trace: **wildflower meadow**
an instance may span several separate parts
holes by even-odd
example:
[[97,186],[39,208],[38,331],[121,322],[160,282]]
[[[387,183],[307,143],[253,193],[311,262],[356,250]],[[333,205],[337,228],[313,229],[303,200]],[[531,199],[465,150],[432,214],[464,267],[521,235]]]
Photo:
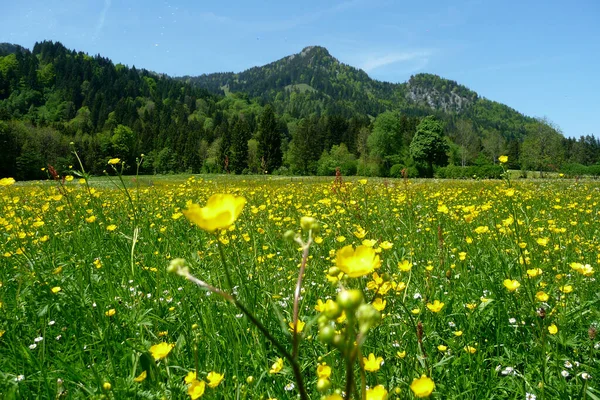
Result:
[[570,179],[441,181],[435,180],[201,176],[130,177],[121,175],[121,159],[110,159],[105,177],[90,177],[83,172],[55,173],[47,181],[17,182],[10,178],[0,179],[0,397],[7,399],[331,399],[600,399],[600,286],[597,280],[600,258],[600,183]]

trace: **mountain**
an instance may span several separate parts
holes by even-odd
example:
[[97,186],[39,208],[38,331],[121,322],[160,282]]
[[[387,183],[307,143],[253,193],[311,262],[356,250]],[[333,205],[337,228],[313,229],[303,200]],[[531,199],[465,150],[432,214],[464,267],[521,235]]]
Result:
[[[396,84],[372,79],[364,71],[342,63],[331,55],[326,48],[318,46],[305,47],[301,52],[260,67],[254,67],[239,73],[232,72],[209,74],[194,77],[188,76],[179,78],[195,86],[206,89],[216,94],[243,93],[262,103],[274,103],[279,113],[291,112],[294,117],[304,117],[333,107],[336,113],[347,115],[361,113],[374,116],[388,109],[412,116],[422,116],[434,113],[445,119],[455,116],[470,118],[478,127],[498,129],[506,137],[524,135],[523,125],[535,121],[505,105],[480,97],[477,93],[458,83],[432,74],[418,74],[411,77],[408,82]],[[290,106],[291,101],[300,102],[299,98],[308,105],[302,111]],[[292,99],[292,92],[297,96]]]
[[364,71],[339,62],[323,47],[313,46],[269,64],[237,73],[223,73],[180,78],[114,63],[109,59],[68,49],[59,42],[38,42],[31,50],[12,44],[0,43],[0,176],[13,176],[18,179],[38,179],[46,176],[42,169],[52,165],[62,174],[80,161],[72,154],[75,149],[87,172],[102,174],[110,158],[119,157],[132,171],[140,154],[146,154],[141,173],[196,172],[331,174],[340,166],[343,174],[396,175],[405,167],[417,175],[418,166],[409,148],[424,117],[433,116],[442,123],[427,122],[443,131],[450,165],[475,166],[495,163],[500,154],[508,154],[511,168],[533,168],[541,170],[555,170],[568,162],[590,165],[600,161],[600,142],[592,136],[577,140],[564,138],[547,122],[524,116],[508,106],[483,98],[459,83],[429,74],[411,76],[408,82],[396,84],[371,79]]

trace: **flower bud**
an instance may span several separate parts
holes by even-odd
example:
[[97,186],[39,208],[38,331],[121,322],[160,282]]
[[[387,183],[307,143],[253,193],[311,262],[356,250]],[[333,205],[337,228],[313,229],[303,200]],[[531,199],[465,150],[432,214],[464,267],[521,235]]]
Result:
[[291,230],[287,230],[284,234],[283,236],[285,240],[293,242],[294,241],[296,236],[296,232],[295,232]]
[[363,301],[363,295],[361,291],[356,289],[352,289],[348,290],[344,290],[339,293],[337,298],[337,302],[342,309],[352,311],[356,309]]
[[327,273],[330,277],[337,277],[340,273],[341,272],[339,268],[337,266],[333,266],[331,267],[330,267]]
[[379,311],[374,308],[372,304],[361,304],[358,308],[356,312],[356,316],[358,320],[359,324],[359,329],[363,334],[368,332],[371,328],[375,326],[379,323],[381,319],[381,315]]
[[320,327],[319,332],[319,338],[322,342],[327,344],[331,344],[335,336],[335,328],[331,325],[324,325]]
[[338,303],[336,302],[331,301],[327,301],[325,305],[325,309],[323,313],[326,317],[330,319],[334,319],[338,318],[341,314],[342,310]]
[[330,380],[325,378],[320,378],[317,382],[317,390],[320,392],[324,392],[326,391],[330,388],[331,384]]
[[176,274],[188,267],[186,267],[186,263],[185,259],[181,258],[174,258],[176,259],[172,259],[167,269],[167,272],[170,273]]
[[311,230],[314,224],[316,224],[316,222],[315,218],[305,216],[301,218],[301,222],[300,220],[302,230],[306,231]]

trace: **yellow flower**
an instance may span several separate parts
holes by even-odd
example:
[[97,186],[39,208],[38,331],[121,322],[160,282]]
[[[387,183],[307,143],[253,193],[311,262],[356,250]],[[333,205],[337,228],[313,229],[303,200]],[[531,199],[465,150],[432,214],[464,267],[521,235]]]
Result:
[[247,199],[243,197],[239,197],[229,194],[214,194],[208,199],[206,207],[200,207],[199,205],[188,202],[186,210],[183,210],[183,214],[193,223],[197,225],[202,229],[208,232],[214,232],[220,229],[226,229],[234,223],[243,209]]
[[[297,324],[297,333],[301,333],[303,331],[305,324],[306,323],[298,319]],[[294,323],[290,321],[289,326],[290,332],[293,332],[294,330]]]
[[535,268],[533,269],[528,269],[527,271],[527,275],[531,278],[533,278],[542,274],[544,272],[539,268]]
[[66,176],[65,177],[65,181],[69,182],[73,181],[74,177],[72,175],[68,175]]
[[51,289],[52,293],[56,294],[62,290],[61,287],[57,287],[59,286],[55,287],[54,287]]
[[435,313],[441,311],[444,306],[444,303],[439,301],[440,300],[435,300],[433,304],[431,303],[429,303],[426,305],[429,310]]
[[383,361],[384,361],[382,357],[377,357],[372,353],[370,353],[368,357],[369,358],[363,357],[364,368],[365,370],[370,372],[374,372],[379,370]]
[[109,317],[111,317],[115,315],[116,314],[116,310],[114,309],[109,309],[109,310],[105,312],[105,315]]
[[498,157],[498,161],[503,164],[507,162],[508,160],[508,156],[504,155]]
[[135,378],[134,379],[135,382],[141,382],[145,380],[147,376],[147,372],[145,369],[140,375]]
[[121,162],[120,158],[113,158],[108,161],[109,166],[110,165],[115,165]]
[[437,212],[441,213],[448,214],[449,210],[447,206],[443,204],[439,204],[437,208]]
[[559,288],[560,291],[566,294],[571,293],[573,291],[573,287],[570,285],[564,285]]
[[489,232],[489,227],[485,226],[479,226],[474,230],[477,234],[481,234]]
[[379,297],[377,297],[373,302],[372,304],[375,309],[379,311],[383,311],[385,309],[387,301]]
[[114,231],[117,227],[116,225],[112,224],[110,225],[109,225],[105,228],[109,231]]
[[535,241],[541,246],[546,246],[548,244],[549,240],[549,238],[539,238]]
[[464,261],[466,258],[467,253],[465,252],[459,252],[459,259],[460,261]]
[[385,250],[391,249],[393,246],[393,244],[388,241],[384,241],[378,246],[381,248]]
[[188,390],[188,395],[190,396],[191,400],[195,400],[203,396],[203,395],[205,391],[206,384],[203,380],[197,381],[199,380],[195,380],[189,385]]
[[317,366],[317,375],[319,379],[328,379],[331,375],[331,367],[325,364],[327,363],[322,363]]
[[362,179],[358,181],[360,182],[359,183],[362,185],[366,185],[368,181],[367,179]]
[[398,268],[403,272],[408,272],[411,270],[412,266],[412,264],[407,260],[403,260],[399,262],[398,263]]
[[520,288],[520,283],[516,280],[506,279],[503,281],[503,285],[510,291],[515,291],[519,286]]
[[536,294],[536,297],[538,301],[545,302],[549,299],[549,295],[542,291],[538,291]]
[[156,361],[160,360],[168,356],[168,355],[175,345],[173,344],[166,343],[164,342],[159,343],[159,344],[151,346],[149,350],[152,355]]
[[433,380],[427,377],[424,373],[420,378],[414,379],[410,386],[410,387],[414,394],[418,398],[422,398],[427,397],[431,394],[435,387]]
[[354,278],[363,276],[371,273],[375,269],[379,268],[381,262],[379,257],[376,253],[374,249],[363,245],[359,246],[354,250],[351,244],[337,251],[336,256],[336,264],[339,269],[350,277]]
[[440,344],[442,345],[438,345],[437,348],[440,352],[445,352],[447,350],[447,346]]
[[109,382],[104,382],[103,385],[103,389],[107,391],[111,390],[112,386]]
[[476,348],[471,346],[465,346],[464,349],[467,353],[472,354],[474,354],[476,352]]
[[273,363],[269,372],[269,373],[273,374],[278,373],[282,370],[283,366],[283,360],[282,358],[278,358],[275,363]]
[[326,397],[325,400],[344,400],[342,396],[338,394],[334,393]]
[[336,241],[340,243],[344,242],[346,239],[346,237],[342,236],[338,236],[337,238],[336,236]]
[[0,179],[0,186],[8,186],[12,185],[16,182],[14,178],[8,177],[9,178],[4,178]]
[[197,379],[197,376],[195,371],[190,371],[186,376],[184,379],[184,380],[186,384],[190,384]]
[[583,264],[574,262],[570,264],[570,267],[574,270],[585,276],[590,276],[594,274],[594,269],[588,264]]
[[405,358],[407,353],[406,353],[405,349],[404,351],[398,351],[396,354],[397,357],[401,359]]
[[555,335],[558,331],[558,329],[556,325],[554,324],[550,324],[552,325],[548,326],[548,331],[551,335]]
[[85,218],[86,222],[91,223],[95,222],[96,218],[93,214],[92,216]]
[[387,398],[388,393],[384,386],[382,385],[378,385],[373,388],[367,389],[366,394],[366,399],[369,400],[386,400]]
[[463,332],[460,330],[456,331],[454,331],[453,334],[458,337],[462,336]]
[[213,371],[208,373],[207,378],[208,382],[208,386],[211,388],[215,388],[222,382],[224,378],[224,374],[220,374],[216,372]]

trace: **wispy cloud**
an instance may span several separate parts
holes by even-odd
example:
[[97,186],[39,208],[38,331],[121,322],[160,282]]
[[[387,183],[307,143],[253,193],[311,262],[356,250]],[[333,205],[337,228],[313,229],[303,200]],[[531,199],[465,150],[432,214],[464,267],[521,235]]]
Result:
[[94,38],[98,37],[104,26],[106,15],[111,5],[112,0],[105,0],[104,2],[104,6],[99,16],[94,35]]
[[210,11],[204,12],[199,15],[203,20],[220,24],[234,25],[239,28],[244,28],[258,32],[272,32],[289,30],[297,27],[313,23],[325,17],[339,13],[357,6],[365,2],[367,0],[346,0],[329,7],[315,10],[292,18],[285,18],[276,20],[247,22],[243,21],[239,21],[224,15],[219,15]]
[[393,52],[380,55],[370,55],[366,56],[364,61],[360,64],[360,68],[367,72],[370,72],[378,68],[397,63],[406,63],[410,62],[419,65],[419,69],[424,67],[429,62],[429,58],[432,54],[432,50],[420,50],[418,51]]

